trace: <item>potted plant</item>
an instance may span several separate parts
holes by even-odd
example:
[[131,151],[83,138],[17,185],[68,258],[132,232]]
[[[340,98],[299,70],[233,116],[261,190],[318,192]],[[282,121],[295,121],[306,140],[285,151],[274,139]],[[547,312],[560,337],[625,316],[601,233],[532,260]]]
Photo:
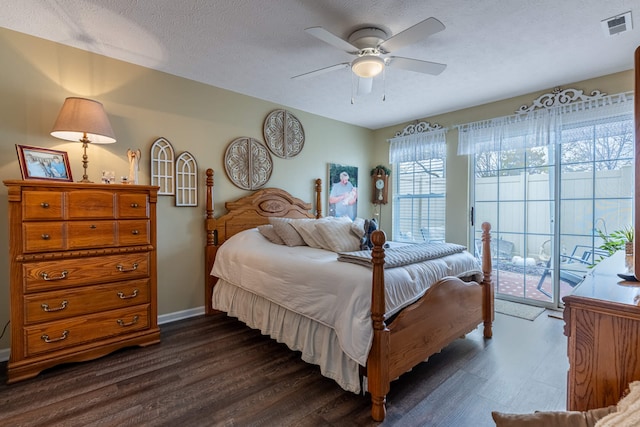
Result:
[[634,228],[631,226],[627,226],[623,228],[615,231],[608,235],[598,229],[597,231],[598,235],[604,242],[598,247],[604,250],[609,254],[609,256],[620,250],[625,249],[626,254],[628,255],[633,253]]

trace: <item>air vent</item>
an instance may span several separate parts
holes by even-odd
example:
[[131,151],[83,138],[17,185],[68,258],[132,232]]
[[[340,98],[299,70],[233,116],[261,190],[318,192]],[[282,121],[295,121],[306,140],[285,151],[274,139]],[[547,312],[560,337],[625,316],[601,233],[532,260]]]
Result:
[[630,31],[632,28],[631,11],[601,21],[602,28],[606,36],[611,36],[620,34],[624,32]]

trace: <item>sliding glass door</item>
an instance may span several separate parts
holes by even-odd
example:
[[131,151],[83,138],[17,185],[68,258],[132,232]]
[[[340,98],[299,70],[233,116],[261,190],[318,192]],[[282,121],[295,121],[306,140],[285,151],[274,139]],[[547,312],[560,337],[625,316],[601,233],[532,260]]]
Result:
[[574,288],[597,262],[611,255],[612,250],[607,243],[614,240],[621,230],[626,230],[632,223],[633,181],[633,122],[628,114],[597,120],[563,125],[556,144],[524,149],[506,149],[475,154],[473,165],[473,204],[475,225],[474,238],[479,242],[481,221],[489,221],[492,225],[492,241],[493,277],[497,297],[544,306],[559,306],[562,298]]

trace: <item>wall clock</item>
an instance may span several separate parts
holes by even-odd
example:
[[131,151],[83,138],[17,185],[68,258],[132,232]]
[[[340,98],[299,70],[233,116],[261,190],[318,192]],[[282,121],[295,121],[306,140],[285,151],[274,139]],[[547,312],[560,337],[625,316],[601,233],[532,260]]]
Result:
[[372,200],[371,200],[373,204],[387,204],[388,200],[388,174],[384,168],[376,167],[371,173],[373,193],[372,196]]

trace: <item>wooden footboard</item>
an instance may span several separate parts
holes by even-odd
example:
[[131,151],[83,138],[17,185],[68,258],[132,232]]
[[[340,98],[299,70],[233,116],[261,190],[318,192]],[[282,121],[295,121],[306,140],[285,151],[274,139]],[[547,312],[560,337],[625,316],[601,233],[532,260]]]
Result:
[[493,307],[493,289],[490,281],[491,263],[489,246],[490,238],[490,225],[486,222],[483,226],[483,254],[488,254],[483,259],[483,279],[482,283],[466,282],[456,277],[448,277],[431,286],[422,298],[402,311],[390,324],[386,325],[384,317],[385,307],[384,276],[384,253],[383,246],[386,240],[384,233],[380,231],[371,236],[374,244],[373,254],[372,303],[371,307],[374,332],[374,338],[367,365],[368,389],[371,395],[372,405],[372,418],[377,421],[384,420],[386,413],[385,404],[391,381],[442,349],[453,341],[474,329],[480,324],[484,324],[484,336],[488,338],[492,337]]

